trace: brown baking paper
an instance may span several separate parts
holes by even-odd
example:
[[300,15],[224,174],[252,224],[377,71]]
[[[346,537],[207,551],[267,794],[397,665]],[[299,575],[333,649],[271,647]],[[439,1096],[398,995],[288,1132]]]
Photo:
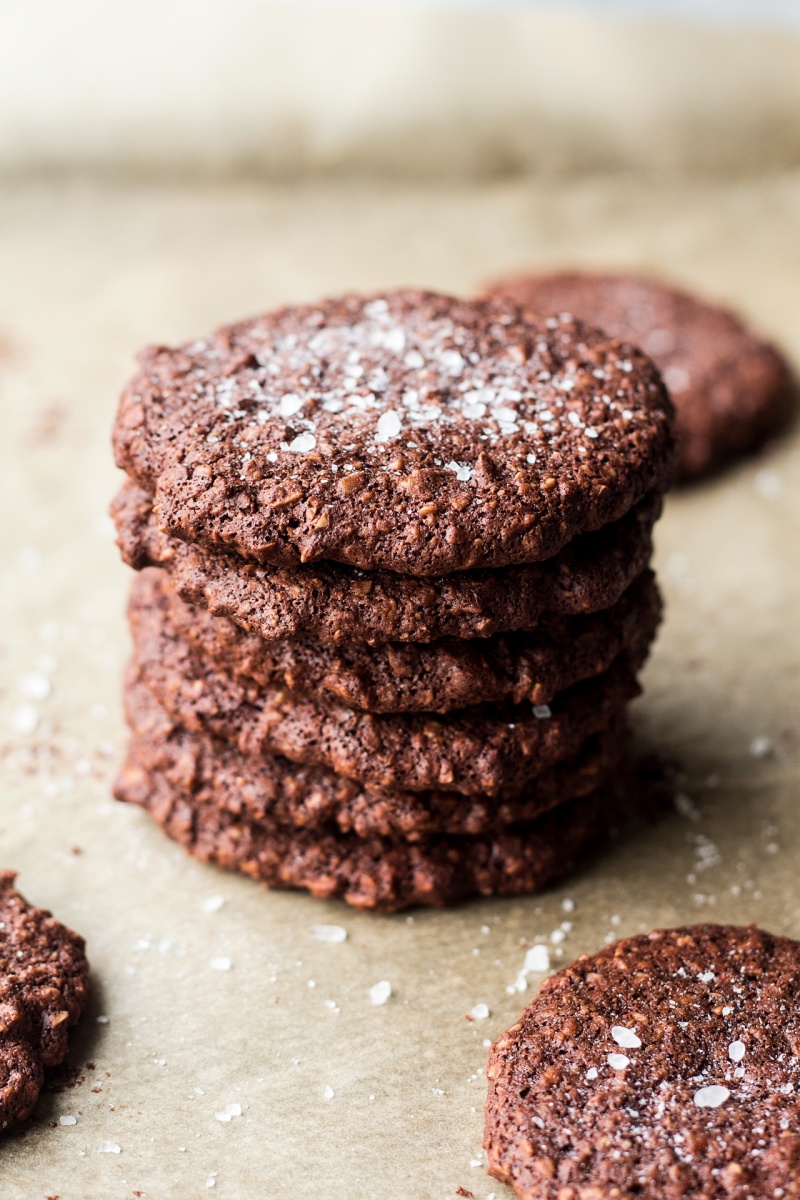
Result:
[[[0,196],[0,484],[3,496],[0,650],[3,785],[0,794],[1,865],[17,868],[23,894],[85,935],[93,969],[94,999],[74,1042],[72,1086],[43,1095],[33,1121],[0,1140],[0,1191],[7,1200],[197,1197],[446,1200],[460,1187],[480,1198],[508,1194],[485,1176],[481,1143],[486,1045],[514,1020],[543,977],[532,972],[525,991],[514,990],[528,947],[543,938],[555,967],[613,937],[685,921],[754,921],[776,932],[800,935],[798,717],[800,713],[800,441],[796,432],[757,459],[669,499],[658,533],[657,563],[667,602],[666,617],[635,712],[641,742],[683,762],[680,814],[598,850],[564,885],[527,900],[474,902],[448,911],[381,917],[259,886],[189,860],[142,812],[113,803],[109,787],[125,738],[120,712],[121,675],[129,648],[123,613],[129,574],[119,562],[105,508],[118,483],[108,444],[115,399],[141,343],[182,339],[254,310],[342,289],[413,283],[460,291],[523,264],[627,264],[657,270],[733,303],[800,360],[800,174],[746,181],[652,184],[621,177],[449,187],[348,185],[177,187],[71,184],[7,187]],[[314,925],[340,925],[346,941],[315,941]],[[369,990],[383,980],[392,986],[385,1004],[373,1004]]]

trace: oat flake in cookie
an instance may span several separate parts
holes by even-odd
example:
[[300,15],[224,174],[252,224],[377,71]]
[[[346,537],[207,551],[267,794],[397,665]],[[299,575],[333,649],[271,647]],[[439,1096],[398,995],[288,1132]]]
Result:
[[791,378],[787,363],[776,350],[746,327],[733,313],[655,280],[632,275],[565,272],[550,275],[523,277],[495,284],[491,292],[529,306],[542,313],[568,312],[605,329],[609,334],[633,341],[649,354],[660,368],[675,405],[682,478],[688,479],[706,475],[731,458],[757,446],[786,420],[791,404]]
[[762,1200],[800,1195],[800,943],[752,928],[702,925],[629,938],[576,962],[545,981],[538,996],[489,1053],[485,1140],[491,1173],[529,1200],[661,1200],[694,1196],[706,1200]]
[[244,321],[176,349],[152,348],[140,360],[141,369],[123,395],[114,433],[117,462],[153,499],[156,518],[165,532],[262,563],[287,567],[320,559],[420,576],[533,562],[551,556],[578,534],[618,519],[650,490],[662,490],[670,467],[672,410],[659,376],[640,350],[572,320],[539,320],[508,300],[461,301],[429,293],[409,291],[365,298],[349,296]]
[[39,1095],[46,1069],[60,1064],[68,1051],[68,1029],[77,1022],[83,1012],[89,993],[89,970],[82,939],[59,923],[47,912],[30,906],[13,888],[15,873],[3,870],[0,874],[0,1131],[29,1117]]

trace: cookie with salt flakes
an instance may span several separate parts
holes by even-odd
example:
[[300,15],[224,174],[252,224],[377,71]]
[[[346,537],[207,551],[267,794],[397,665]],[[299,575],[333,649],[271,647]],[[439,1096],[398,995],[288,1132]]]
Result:
[[756,447],[784,424],[792,405],[792,382],[790,368],[781,353],[728,310],[654,279],[625,273],[596,274],[574,271],[514,278],[494,284],[489,292],[529,306],[541,313],[567,312],[601,327],[611,335],[634,342],[653,358],[661,371],[675,406],[681,477],[686,480],[702,477],[721,467],[727,461]]
[[763,1200],[800,1195],[800,943],[752,928],[700,924],[626,939],[579,959],[545,981],[537,997],[489,1052],[485,1136],[491,1174],[509,1184],[523,1200],[601,1200],[619,1198],[705,1197],[709,1200]]
[[1,871],[0,876],[0,1130],[25,1120],[32,1112],[41,1091],[46,1069],[59,1065],[67,1055],[69,1030],[81,1017],[89,995],[89,971],[83,939],[55,920],[49,912],[30,906],[14,888],[15,872]]
[[114,431],[117,464],[150,495],[160,528],[185,540],[264,564],[292,566],[321,559],[420,576],[535,562],[553,556],[574,537],[618,519],[650,491],[663,490],[672,470],[672,406],[653,363],[636,348],[573,320],[538,320],[515,303],[500,299],[466,301],[417,290],[370,296],[345,296],[244,321],[177,348],[153,347],[140,357],[140,371],[123,393]]

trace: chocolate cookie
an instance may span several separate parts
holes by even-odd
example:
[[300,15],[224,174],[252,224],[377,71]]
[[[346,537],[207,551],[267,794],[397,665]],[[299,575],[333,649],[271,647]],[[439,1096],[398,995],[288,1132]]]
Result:
[[706,475],[732,457],[757,446],[784,422],[791,406],[791,376],[787,363],[773,347],[755,335],[732,313],[658,281],[633,275],[566,272],[501,281],[490,288],[490,293],[529,306],[541,313],[569,312],[606,330],[610,335],[635,342],[656,361],[674,402],[682,478],[687,479]]
[[469,641],[452,639],[430,644],[391,643],[375,648],[357,644],[334,647],[309,637],[268,642],[233,623],[179,599],[166,572],[146,568],[134,581],[130,604],[139,611],[161,607],[169,627],[202,658],[227,675],[252,680],[265,689],[276,686],[329,703],[333,701],[370,712],[446,712],[476,704],[507,700],[545,704],[561,691],[579,681],[604,672],[625,649],[637,660],[646,653],[660,620],[661,603],[653,572],[643,572],[613,608],[595,614],[572,617],[544,616],[534,632]]
[[702,925],[629,938],[579,960],[545,981],[539,995],[489,1053],[485,1140],[490,1172],[528,1200],[591,1200],[609,1197],[661,1200],[665,1197],[704,1197],[708,1200],[763,1200],[800,1194],[800,943],[749,928]]
[[175,788],[159,771],[151,775],[136,769],[122,774],[116,788],[117,799],[145,806],[164,831],[200,860],[245,873],[273,888],[305,888],[318,898],[340,897],[356,907],[392,912],[414,905],[442,906],[475,895],[520,895],[538,891],[569,871],[576,857],[615,824],[629,817],[636,803],[629,788],[612,785],[587,797],[565,804],[526,824],[481,837],[434,836],[416,842],[386,838],[363,838],[330,830],[289,830],[250,816],[221,809],[213,800],[203,800]]
[[635,577],[647,568],[651,552],[651,531],[661,509],[661,497],[649,495],[621,520],[578,538],[548,562],[493,571],[469,571],[423,580],[384,571],[366,572],[339,564],[322,562],[290,569],[263,567],[166,536],[157,527],[150,498],[137,487],[125,486],[111,506],[124,559],[137,570],[149,565],[166,567],[181,597],[270,640],[307,635],[334,645],[357,642],[378,646],[392,641],[431,642],[447,637],[484,638],[498,632],[534,628],[544,613],[575,614],[607,609],[616,603]]
[[411,791],[438,789],[469,794],[522,791],[539,771],[574,754],[587,736],[604,730],[639,691],[635,676],[636,664],[623,655],[606,673],[560,694],[543,712],[528,703],[478,706],[442,716],[364,713],[334,702],[324,704],[275,686],[264,688],[213,669],[170,628],[163,608],[140,608],[134,601],[129,609],[136,664],[141,676],[173,719],[191,731],[204,731],[236,745],[244,755],[279,754],[295,762],[322,766],[374,788],[398,788]]
[[575,536],[618,519],[651,490],[663,490],[672,469],[672,408],[657,372],[640,350],[572,320],[542,320],[505,300],[466,301],[408,290],[370,297],[347,296],[244,321],[176,349],[154,347],[140,356],[141,369],[123,394],[114,433],[117,464],[154,498],[155,517],[165,531],[211,549],[227,549],[250,561],[288,567],[321,559],[420,576],[533,562],[553,556]]
[[33,1109],[43,1084],[45,1070],[61,1063],[68,1053],[68,1029],[78,1021],[85,1007],[89,991],[89,970],[82,939],[55,920],[49,912],[32,907],[14,889],[15,872],[3,871],[0,875],[0,1130],[27,1119]]
[[362,788],[358,783],[318,767],[292,763],[282,757],[267,755],[254,758],[205,734],[191,733],[172,721],[150,690],[132,671],[125,689],[125,713],[134,734],[118,786],[124,794],[156,776],[201,804],[277,826],[330,830],[366,836],[403,837],[412,842],[432,833],[481,834],[536,817],[562,803],[589,794],[611,779],[622,776],[629,737],[624,721],[618,721],[601,734],[587,739],[575,756],[540,773],[519,796],[462,795],[441,791],[415,792]]

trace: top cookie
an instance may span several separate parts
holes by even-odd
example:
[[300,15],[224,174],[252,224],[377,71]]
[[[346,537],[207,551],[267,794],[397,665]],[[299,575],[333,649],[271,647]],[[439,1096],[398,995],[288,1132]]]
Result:
[[533,1200],[665,1199],[754,1200],[800,1195],[800,943],[751,928],[705,925],[656,932],[621,941],[592,956],[584,956],[545,981],[537,998],[492,1049],[487,1069],[486,1136],[490,1173],[511,1184],[519,1196]]
[[30,906],[14,889],[14,872],[0,871],[0,1130],[25,1119],[34,1107],[42,1085],[45,1069],[60,1064],[67,1052],[67,1031],[80,1017],[88,998],[89,976],[83,940],[55,920],[50,913]]
[[368,297],[348,296],[244,321],[177,349],[151,348],[140,357],[141,369],[122,396],[114,433],[117,463],[154,497],[154,510],[162,529],[192,542],[233,550],[246,559],[285,567],[324,558],[356,566],[419,575],[533,562],[551,556],[577,534],[616,520],[647,492],[665,487],[672,466],[671,405],[655,368],[639,350],[570,319],[540,320],[508,300],[463,301],[415,290]]
[[785,419],[791,402],[791,378],[787,364],[774,348],[748,330],[734,314],[652,279],[624,274],[596,274],[567,272],[507,280],[493,285],[489,292],[529,306],[543,314],[566,312],[604,328],[611,335],[633,341],[649,354],[660,368],[676,408],[676,426],[682,479],[706,475],[731,457],[755,447]]

